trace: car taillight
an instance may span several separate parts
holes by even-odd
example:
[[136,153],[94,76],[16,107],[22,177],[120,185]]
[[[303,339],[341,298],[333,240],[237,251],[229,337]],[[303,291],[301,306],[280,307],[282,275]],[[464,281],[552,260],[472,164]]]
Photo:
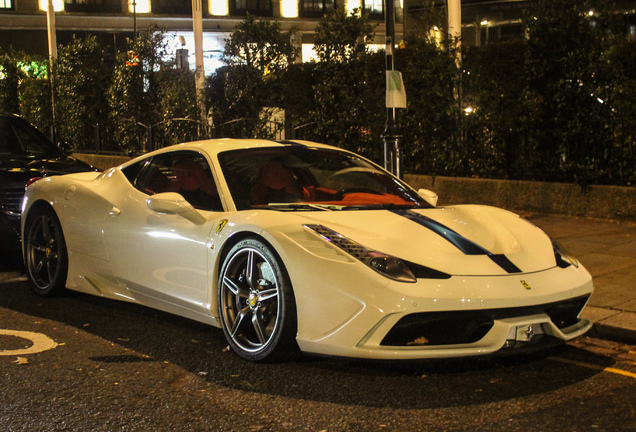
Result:
[[43,178],[44,177],[35,177],[28,180],[25,186],[25,189],[29,187],[30,185]]

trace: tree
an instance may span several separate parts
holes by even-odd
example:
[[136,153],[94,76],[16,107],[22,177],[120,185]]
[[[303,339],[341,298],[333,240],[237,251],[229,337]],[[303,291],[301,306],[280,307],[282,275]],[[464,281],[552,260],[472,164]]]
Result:
[[52,114],[51,93],[48,74],[48,60],[43,57],[27,55],[20,52],[15,59],[16,64],[19,64],[21,72],[21,78],[19,83],[20,115],[32,123],[42,131],[50,131],[53,125]]
[[529,82],[522,67],[527,57],[526,43],[522,41],[512,41],[468,49],[463,64],[464,69],[471,72],[464,76],[463,85],[464,104],[472,108],[472,112],[464,117],[465,145],[467,152],[469,174],[475,172],[483,176],[518,178],[529,178],[540,161],[532,150],[532,145],[527,139],[532,130],[531,125],[531,106],[527,100]]
[[18,113],[20,108],[19,93],[19,84],[23,73],[16,63],[17,56],[13,49],[9,49],[4,52],[0,51],[0,106],[5,111],[9,113]]
[[414,30],[407,35],[403,48],[395,51],[396,68],[402,72],[407,95],[407,109],[399,112],[399,119],[403,135],[402,144],[403,158],[406,170],[431,174],[445,174],[458,171],[460,166],[467,157],[466,151],[460,140],[459,107],[455,92],[458,85],[458,75],[454,53],[444,49],[448,44],[440,46],[429,30],[435,26],[441,27],[441,18],[431,6],[429,11],[410,23]]
[[367,53],[367,41],[373,37],[374,26],[370,22],[367,14],[361,14],[360,9],[354,9],[348,16],[344,7],[338,7],[322,18],[316,28],[315,33],[314,49],[318,58],[322,62],[346,63],[360,58]]
[[252,67],[259,71],[263,76],[272,73],[277,73],[282,71],[295,61],[298,51],[292,41],[294,31],[283,32],[279,21],[257,20],[249,13],[244,20],[238,24],[226,42],[222,60],[230,66],[238,65]]
[[110,130],[108,135],[112,138],[110,149],[130,153],[153,149],[153,130],[162,124],[164,120],[161,110],[157,109],[160,105],[158,79],[158,74],[162,69],[175,67],[175,59],[168,60],[168,43],[163,32],[154,31],[140,32],[136,42],[129,41],[129,51],[125,53],[119,53],[116,59],[111,84],[108,90]]
[[73,37],[69,45],[59,46],[56,64],[56,117],[60,139],[76,149],[94,149],[99,141],[99,131],[105,121],[108,106],[106,95],[112,68],[112,64],[108,60],[103,49],[94,36],[87,36],[84,40]]
[[253,138],[266,136],[266,122],[260,115],[267,103],[268,97],[262,93],[266,91],[266,87],[258,70],[248,66],[235,65],[219,68],[212,77],[208,79],[206,87],[206,100],[209,100],[213,108],[213,115],[217,137]]
[[534,132],[534,148],[538,156],[535,168],[543,171],[552,178],[574,178],[580,182],[587,182],[594,178],[603,176],[600,172],[607,169],[607,158],[604,150],[611,146],[613,132],[610,128],[613,111],[607,102],[611,83],[608,79],[608,69],[607,54],[617,34],[612,27],[613,16],[603,1],[555,0],[549,1],[535,0],[525,21],[528,37],[528,54],[524,68],[528,74]]
[[295,60],[299,52],[292,42],[294,31],[282,32],[280,22],[265,20],[258,21],[249,13],[227,40],[222,59],[228,66],[218,70],[212,78],[208,80],[207,99],[212,107],[217,136],[248,137],[274,137],[283,125],[271,121],[272,114],[284,105],[285,84],[283,78],[285,71]]
[[384,127],[384,55],[368,53],[366,43],[372,36],[373,27],[370,23],[367,15],[361,15],[357,9],[348,15],[341,6],[322,18],[316,28],[315,49],[319,61],[313,66],[312,75],[313,106],[306,119],[301,119],[301,123],[315,122],[307,133],[315,139],[345,148],[357,151],[376,160],[381,159],[381,143],[380,136]]
[[193,71],[174,68],[164,67],[157,72],[156,83],[158,95],[157,100],[158,120],[161,124],[153,134],[153,147],[161,147],[187,141],[199,139],[198,133],[197,109],[195,83],[195,77]]
[[612,47],[607,57],[611,68],[609,80],[612,84],[610,88],[610,96],[606,102],[612,107],[613,118],[611,129],[614,134],[614,144],[611,150],[611,160],[609,164],[607,181],[611,183],[618,182],[634,185],[636,184],[636,106],[634,102],[636,98],[636,41],[619,40]]

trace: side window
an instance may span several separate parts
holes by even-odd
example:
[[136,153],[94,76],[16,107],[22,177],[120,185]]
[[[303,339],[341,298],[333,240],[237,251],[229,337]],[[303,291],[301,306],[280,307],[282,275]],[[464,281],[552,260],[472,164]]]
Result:
[[0,120],[0,153],[5,154],[16,154],[20,152],[18,140],[15,135],[13,130],[10,126],[7,121]]
[[145,168],[135,183],[135,187],[141,191],[150,195],[166,192],[175,192],[177,188],[176,180],[172,172],[172,160],[164,155],[152,157],[145,165]]
[[57,157],[56,151],[52,147],[53,145],[36,130],[30,127],[26,127],[18,122],[13,125],[22,152],[31,155],[42,157],[48,156],[49,157]]
[[135,185],[136,179],[144,167],[149,163],[149,158],[123,168],[122,171],[123,173],[131,184]]
[[149,195],[166,192],[176,192],[180,194],[194,207],[198,209],[213,211],[224,211],[220,199],[208,162],[200,153],[184,151],[164,154],[153,157],[142,172],[140,177],[135,184],[136,188]]

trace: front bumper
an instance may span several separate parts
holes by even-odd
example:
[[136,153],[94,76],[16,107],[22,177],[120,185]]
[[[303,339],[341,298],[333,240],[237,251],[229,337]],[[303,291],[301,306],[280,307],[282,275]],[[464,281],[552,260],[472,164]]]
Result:
[[[384,359],[417,359],[470,356],[491,354],[503,349],[523,347],[549,341],[568,341],[580,336],[590,329],[593,324],[579,317],[593,290],[591,276],[583,267],[562,269],[557,267],[536,273],[489,277],[472,277],[454,276],[446,280],[421,279],[415,284],[398,283],[368,272],[362,278],[362,272],[338,271],[339,266],[332,263],[330,272],[324,271],[320,277],[309,278],[305,275],[302,291],[296,288],[299,319],[298,343],[302,351],[320,354],[361,358]],[[353,263],[342,267],[357,267]]]

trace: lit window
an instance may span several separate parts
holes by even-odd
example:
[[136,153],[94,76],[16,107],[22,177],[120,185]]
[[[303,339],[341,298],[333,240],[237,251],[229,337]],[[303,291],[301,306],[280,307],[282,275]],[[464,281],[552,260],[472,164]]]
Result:
[[302,17],[313,16],[318,17],[323,15],[331,11],[335,8],[334,4],[335,0],[299,0],[298,5],[299,11]]
[[233,8],[239,11],[246,11],[252,13],[257,13],[265,11],[272,11],[272,0],[232,0]]
[[0,9],[11,9],[13,8],[13,4],[12,0],[0,0]]
[[297,0],[280,0],[281,13],[282,17],[287,18],[293,18],[298,17],[298,4]]
[[150,13],[151,10],[150,5],[150,0],[129,0],[129,12],[142,13]]
[[352,13],[354,9],[360,9],[366,13],[374,15],[379,15],[383,14],[384,10],[383,4],[385,0],[346,0],[346,8],[348,13]]
[[383,14],[383,6],[384,0],[364,0],[364,11],[371,14]]
[[356,9],[361,9],[362,5],[362,0],[348,0],[346,3],[346,8],[348,13],[350,14]]
[[[63,0],[53,0],[53,9],[55,12],[59,12],[64,10],[64,5]],[[39,0],[39,6],[40,10],[44,11],[48,11],[48,0]]]
[[227,0],[209,0],[209,8],[211,15],[218,16],[225,16],[229,14],[229,8]]
[[315,51],[314,46],[313,44],[302,44],[301,57],[302,62],[319,61]]

